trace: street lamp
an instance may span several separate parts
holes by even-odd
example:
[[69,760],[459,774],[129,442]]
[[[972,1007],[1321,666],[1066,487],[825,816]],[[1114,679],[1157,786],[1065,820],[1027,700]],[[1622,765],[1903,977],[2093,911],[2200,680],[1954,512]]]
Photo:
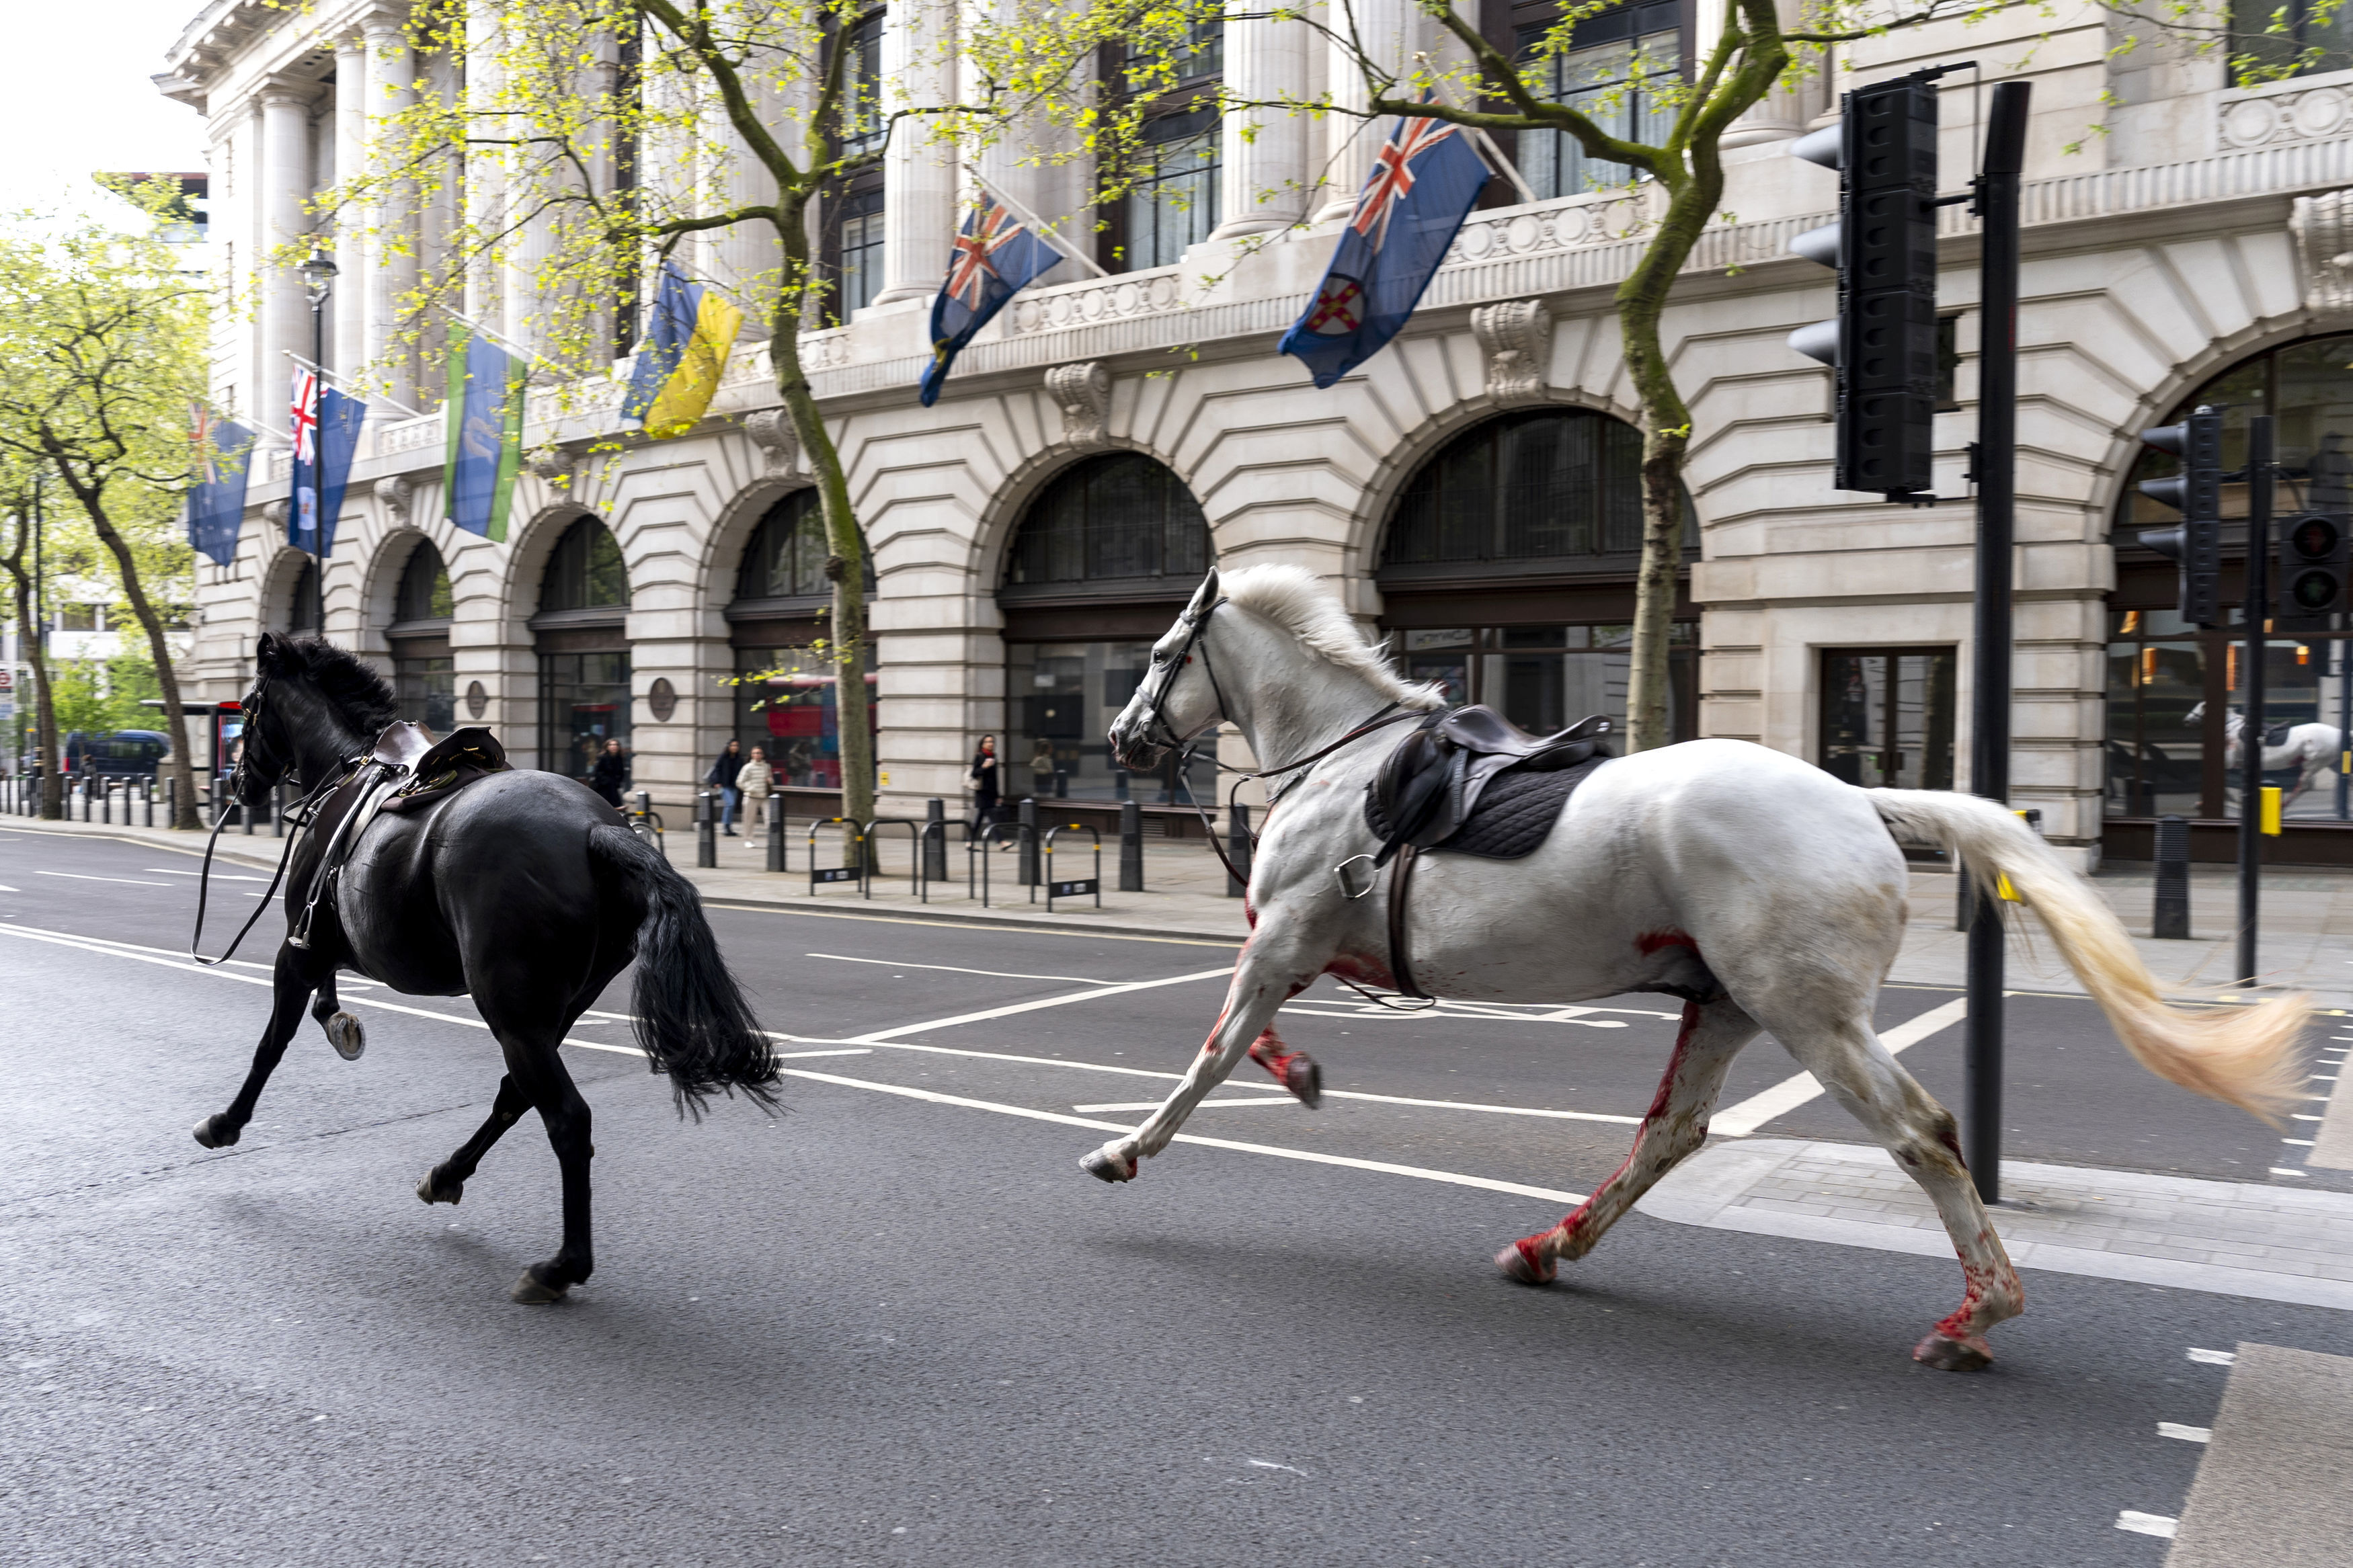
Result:
[[324,372],[324,309],[339,269],[322,244],[314,243],[313,251],[296,268],[305,283],[313,325],[313,351],[311,362],[318,394],[314,394],[312,473],[313,507],[312,552],[314,558],[314,636],[324,638],[324,542],[328,521],[315,512],[320,500],[319,460],[322,454],[323,430],[315,416],[323,401]]

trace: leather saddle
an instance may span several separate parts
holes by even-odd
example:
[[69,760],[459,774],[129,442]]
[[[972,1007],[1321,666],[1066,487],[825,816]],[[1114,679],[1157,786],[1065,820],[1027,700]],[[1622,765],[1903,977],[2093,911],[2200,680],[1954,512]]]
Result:
[[2277,748],[2286,744],[2294,725],[2292,721],[2279,723],[2267,727],[2263,732],[2263,744],[2267,748]]
[[1606,715],[1592,715],[1554,734],[1538,737],[1521,730],[1490,707],[1475,706],[1434,713],[1392,750],[1368,787],[1367,816],[1383,843],[1374,864],[1386,864],[1403,846],[1427,849],[1440,846],[1468,825],[1489,784],[1500,775],[1516,772],[1545,773],[1572,768],[1607,753],[1602,743],[1613,726]]
[[321,853],[301,914],[288,941],[296,948],[308,948],[315,911],[332,889],[364,832],[380,813],[397,813],[428,805],[489,773],[511,770],[501,745],[487,727],[463,727],[437,741],[423,724],[400,721],[381,730],[365,756],[354,760],[351,774],[329,798],[328,805],[342,804],[343,809]]

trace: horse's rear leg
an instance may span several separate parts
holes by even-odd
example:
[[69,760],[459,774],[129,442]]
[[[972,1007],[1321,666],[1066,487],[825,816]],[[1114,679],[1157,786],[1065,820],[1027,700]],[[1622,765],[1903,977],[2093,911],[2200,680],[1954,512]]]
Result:
[[2022,1287],[1967,1172],[1953,1116],[1927,1094],[1879,1042],[1864,1016],[1810,1029],[1776,1024],[1776,1033],[1802,1065],[1883,1143],[1932,1199],[1964,1267],[1965,1298],[1958,1309],[1936,1324],[1914,1350],[1915,1360],[1945,1370],[1974,1370],[1989,1364],[1992,1355],[1982,1336],[1991,1326],[2022,1312]]
[[331,1045],[344,1060],[357,1060],[364,1051],[364,1034],[359,1018],[339,1008],[334,973],[331,967],[321,978],[316,1000],[311,1008],[311,1015],[324,1028]]
[[318,959],[311,952],[282,944],[274,962],[274,1007],[245,1080],[227,1110],[200,1121],[194,1131],[195,1141],[207,1149],[235,1145],[254,1113],[259,1098],[299,1025],[304,1005],[319,984]]
[[535,1038],[519,1038],[502,1026],[497,1029],[508,1062],[509,1080],[542,1116],[562,1172],[563,1241],[555,1257],[528,1266],[511,1293],[513,1301],[541,1305],[562,1300],[571,1287],[588,1279],[594,1268],[591,1215],[590,1162],[593,1156],[590,1110],[557,1054],[568,1020],[554,1028],[532,1031]]
[[1555,1278],[1558,1260],[1576,1260],[1590,1251],[1609,1228],[1672,1167],[1701,1146],[1726,1071],[1736,1054],[1758,1031],[1758,1025],[1729,1000],[1686,1004],[1675,1048],[1626,1160],[1579,1207],[1549,1230],[1516,1241],[1498,1254],[1495,1263],[1513,1278],[1528,1284],[1544,1284]]
[[418,1184],[417,1194],[424,1203],[459,1204],[465,1181],[475,1173],[480,1159],[530,1106],[530,1100],[511,1074],[502,1077],[491,1114],[473,1136],[447,1160],[432,1169]]

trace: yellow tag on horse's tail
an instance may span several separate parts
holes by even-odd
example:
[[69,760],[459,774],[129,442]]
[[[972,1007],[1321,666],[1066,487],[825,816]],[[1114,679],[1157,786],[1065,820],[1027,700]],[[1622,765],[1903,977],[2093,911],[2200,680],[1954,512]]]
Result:
[[2011,883],[2005,874],[1997,872],[1997,894],[2000,900],[2008,901],[2021,901]]

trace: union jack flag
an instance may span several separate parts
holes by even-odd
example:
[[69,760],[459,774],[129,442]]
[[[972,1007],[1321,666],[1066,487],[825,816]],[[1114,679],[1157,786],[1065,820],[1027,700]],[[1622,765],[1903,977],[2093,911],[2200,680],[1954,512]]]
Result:
[[295,461],[306,463],[315,461],[318,422],[319,383],[316,374],[307,368],[298,368],[293,375],[290,417],[290,426]]
[[1456,134],[1458,127],[1430,119],[1416,118],[1400,121],[1398,129],[1379,150],[1374,170],[1362,192],[1348,226],[1356,234],[1366,237],[1377,248],[1386,243],[1390,218],[1411,195],[1418,179],[1413,164],[1422,153]]
[[219,480],[215,443],[215,424],[210,408],[200,401],[191,404],[191,437],[194,449],[196,483],[214,484]]
[[955,238],[944,292],[969,310],[979,310],[987,281],[999,276],[992,259],[996,252],[1008,242],[1026,232],[1001,202],[990,202]]

